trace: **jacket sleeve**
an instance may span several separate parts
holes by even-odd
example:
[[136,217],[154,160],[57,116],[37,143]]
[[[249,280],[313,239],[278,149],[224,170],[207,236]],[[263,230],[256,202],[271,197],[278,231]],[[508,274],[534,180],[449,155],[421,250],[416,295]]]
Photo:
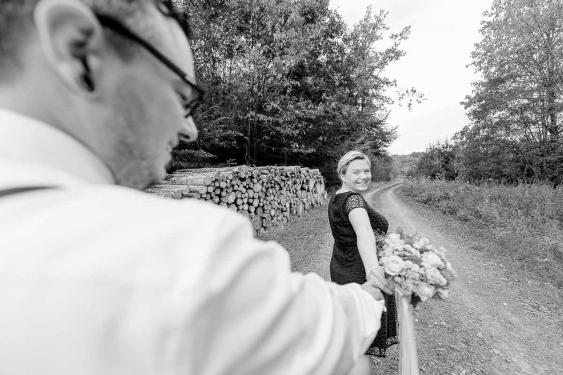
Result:
[[360,355],[364,353],[379,329],[381,314],[384,306],[382,301],[376,301],[357,284],[339,285],[325,281],[315,274],[291,273],[288,253],[277,243],[260,241],[254,238],[250,224],[242,218],[235,220],[229,215],[230,220],[225,220],[207,262],[206,279],[202,284],[202,289],[188,326],[194,328],[194,332],[188,332],[185,351],[190,357],[190,373],[206,375],[229,374],[257,375],[262,374],[342,374],[348,372]]

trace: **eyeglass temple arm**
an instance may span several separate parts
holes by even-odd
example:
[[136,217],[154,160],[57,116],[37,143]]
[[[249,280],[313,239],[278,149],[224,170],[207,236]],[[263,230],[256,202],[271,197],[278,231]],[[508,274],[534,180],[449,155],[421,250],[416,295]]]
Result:
[[201,94],[204,93],[202,89],[192,82],[190,78],[184,71],[180,69],[154,47],[149,43],[131,31],[114,18],[113,17],[101,14],[95,14],[100,23],[105,26],[124,36],[133,40],[141,45],[157,58],[170,69],[185,80]]

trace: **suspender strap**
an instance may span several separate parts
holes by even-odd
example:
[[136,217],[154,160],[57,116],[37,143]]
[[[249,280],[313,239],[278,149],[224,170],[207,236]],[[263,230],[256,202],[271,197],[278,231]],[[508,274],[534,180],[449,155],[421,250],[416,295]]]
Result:
[[0,191],[0,198],[1,198],[12,195],[28,192],[39,190],[48,189],[52,189],[55,187],[41,186],[32,186],[30,187],[20,187],[1,190]]

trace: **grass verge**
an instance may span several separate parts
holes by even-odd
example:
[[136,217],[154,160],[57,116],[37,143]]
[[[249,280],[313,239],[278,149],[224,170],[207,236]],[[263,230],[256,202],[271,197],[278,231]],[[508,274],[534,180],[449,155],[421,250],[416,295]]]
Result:
[[510,187],[502,186],[476,186],[463,183],[421,180],[406,182],[400,191],[405,198],[439,210],[443,214],[451,216],[476,228],[480,235],[491,240],[489,246],[483,250],[516,260],[522,269],[535,273],[558,287],[563,287],[563,190],[540,185]]
[[293,218],[287,224],[270,229],[259,237],[264,240],[272,240],[281,244],[289,253],[293,270],[304,273],[313,272],[317,273],[327,280],[329,280],[329,264],[332,251],[332,245],[333,241],[328,221],[327,210],[327,205],[325,204],[305,212],[302,216]]

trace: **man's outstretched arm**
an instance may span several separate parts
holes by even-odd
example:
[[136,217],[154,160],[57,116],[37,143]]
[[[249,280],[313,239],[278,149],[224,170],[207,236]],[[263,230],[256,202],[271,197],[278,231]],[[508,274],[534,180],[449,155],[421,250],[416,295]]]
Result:
[[383,301],[377,301],[357,284],[341,286],[325,281],[315,274],[290,273],[289,258],[286,251],[277,243],[254,240],[250,224],[243,220],[229,220],[218,235],[214,251],[209,260],[208,278],[199,297],[201,301],[189,326],[196,327],[197,332],[185,332],[190,338],[186,352],[192,354],[190,373],[206,375],[225,374],[261,375],[266,374],[342,374],[348,372],[355,362],[365,351],[379,329],[381,313],[384,307]]

